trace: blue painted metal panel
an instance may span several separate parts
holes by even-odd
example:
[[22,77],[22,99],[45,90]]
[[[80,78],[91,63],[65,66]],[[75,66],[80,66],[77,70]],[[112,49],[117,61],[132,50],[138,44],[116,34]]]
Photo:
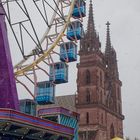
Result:
[[79,39],[83,38],[83,36],[84,32],[83,27],[80,21],[73,21],[75,22],[71,22],[68,27],[67,30],[67,38],[72,41],[75,40],[81,40]]
[[30,114],[31,115],[36,116],[36,105],[35,101],[28,99],[24,99],[26,100],[20,100],[20,111],[24,113]]
[[87,16],[86,15],[86,3],[82,0],[77,0],[75,4],[74,9],[72,14],[73,18],[78,18]]
[[[68,127],[74,128],[74,138],[71,140],[78,140],[78,126],[79,114],[77,114],[77,113],[61,107],[56,107],[52,108],[44,108],[39,110],[38,113],[39,116],[45,119],[47,119],[55,121],[57,120],[58,123]],[[58,119],[53,119],[56,118]]]
[[43,81],[45,82],[41,82],[37,83],[37,94],[35,98],[35,100],[36,100],[38,104],[47,104],[54,103],[55,97],[55,87],[53,83],[52,85],[52,83],[48,81]]
[[74,128],[74,136],[73,140],[78,140],[78,121],[75,117],[71,117],[61,114],[60,117],[60,124],[65,125],[63,126],[67,126],[73,128]]
[[52,64],[50,67],[50,81],[52,81],[57,84],[66,83],[68,82],[68,65],[66,63],[62,62],[57,62],[59,63]]
[[68,43],[64,43],[60,44],[60,60],[64,62],[72,62],[77,60],[77,45],[75,43],[71,42],[66,42]]

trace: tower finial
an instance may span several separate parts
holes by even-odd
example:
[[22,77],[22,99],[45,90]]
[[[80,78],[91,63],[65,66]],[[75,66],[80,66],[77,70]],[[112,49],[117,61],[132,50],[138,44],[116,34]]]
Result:
[[110,24],[108,20],[106,24],[107,26],[109,29]]
[[110,32],[110,24],[108,20],[106,24],[107,25],[107,29],[106,40],[106,45],[105,54],[108,56],[110,54],[111,50],[111,45]]
[[92,4],[92,0],[90,0],[90,4]]
[[110,24],[108,20],[106,24],[107,25],[107,29],[106,42],[106,47],[109,46],[107,47],[111,47],[110,32]]
[[91,34],[92,32],[95,33],[95,28],[94,24],[93,11],[92,0],[90,0],[89,9],[89,13],[88,22],[87,31],[88,33],[86,34]]

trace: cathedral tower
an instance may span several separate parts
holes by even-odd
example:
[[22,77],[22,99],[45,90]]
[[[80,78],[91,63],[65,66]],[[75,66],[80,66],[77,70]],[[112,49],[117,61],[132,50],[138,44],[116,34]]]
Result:
[[115,49],[111,46],[110,35],[109,22],[107,22],[107,27],[106,46],[105,53],[101,53],[101,44],[99,38],[99,36],[96,31],[94,22],[93,13],[93,8],[92,1],[90,0],[88,21],[87,30],[84,37],[80,43],[80,49],[79,53],[80,57],[80,62],[77,66],[78,70],[77,81],[77,90],[78,92],[76,102],[76,106],[77,110],[80,115],[79,130],[79,140],[110,140],[111,138],[116,136],[123,137],[122,119],[123,120],[121,98],[121,87],[122,83],[119,79],[116,54]]

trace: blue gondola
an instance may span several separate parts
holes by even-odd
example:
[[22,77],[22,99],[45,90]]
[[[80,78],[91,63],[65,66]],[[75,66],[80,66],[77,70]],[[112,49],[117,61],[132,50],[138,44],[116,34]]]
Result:
[[73,42],[68,42],[60,44],[60,60],[64,62],[72,62],[77,60],[77,45]]
[[71,22],[68,27],[67,30],[67,37],[68,39],[73,41],[74,40],[78,40],[82,38],[83,38],[84,32],[82,23],[79,21],[73,21],[75,22]]
[[72,14],[73,18],[78,18],[87,16],[86,15],[86,2],[83,0],[77,0],[75,3],[74,9]]
[[68,81],[68,65],[63,62],[57,62],[59,63],[51,64],[50,67],[50,81],[52,81],[56,84],[67,83]]
[[53,82],[48,81],[45,81],[37,83],[37,94],[35,98],[36,102],[41,105],[48,104],[53,104],[55,101],[54,102],[55,98],[55,85],[51,83]]
[[20,110],[21,112],[29,114],[33,116],[36,116],[36,104],[34,100],[28,99],[22,99],[24,100],[20,100]]

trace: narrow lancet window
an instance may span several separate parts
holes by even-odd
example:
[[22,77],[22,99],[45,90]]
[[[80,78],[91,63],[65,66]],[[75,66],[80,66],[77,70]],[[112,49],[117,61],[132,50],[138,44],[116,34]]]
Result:
[[86,70],[86,84],[90,84],[90,71],[88,70]]

